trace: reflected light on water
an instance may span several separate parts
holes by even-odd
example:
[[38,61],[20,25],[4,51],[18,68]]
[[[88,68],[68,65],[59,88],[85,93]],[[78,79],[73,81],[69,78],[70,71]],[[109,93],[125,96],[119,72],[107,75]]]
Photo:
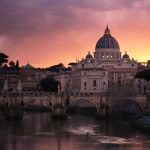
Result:
[[0,130],[0,150],[150,150],[150,143],[149,136],[137,132],[137,131],[133,130],[126,124],[107,121],[99,121],[93,118],[82,116],[69,117],[69,118],[63,121],[51,120],[49,113],[25,113],[24,119],[18,122],[16,121],[8,121],[4,119],[1,119]]

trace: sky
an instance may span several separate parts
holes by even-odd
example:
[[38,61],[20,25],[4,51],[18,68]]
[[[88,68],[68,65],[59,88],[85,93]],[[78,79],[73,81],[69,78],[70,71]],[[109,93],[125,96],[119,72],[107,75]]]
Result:
[[89,50],[93,55],[96,43],[103,34],[107,24],[108,24],[111,32],[111,35],[116,38],[119,43],[122,54],[127,51],[131,58],[134,58],[139,61],[146,61],[150,59],[150,12],[149,14],[150,6],[150,0],[24,0],[26,1],[18,0],[0,0],[0,51],[8,55],[10,60],[16,61],[18,59],[21,66],[29,63],[36,67],[46,67],[60,63],[64,63],[67,67],[68,63],[77,61],[75,60],[84,58]]

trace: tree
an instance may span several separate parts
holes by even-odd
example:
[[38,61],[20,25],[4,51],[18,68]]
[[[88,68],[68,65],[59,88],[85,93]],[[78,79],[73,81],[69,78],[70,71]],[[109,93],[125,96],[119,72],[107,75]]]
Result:
[[4,65],[3,64],[8,62],[8,56],[6,54],[2,53],[0,53],[0,66]]
[[150,79],[150,70],[145,69],[145,70],[138,72],[135,76],[136,78],[140,78],[141,80],[141,78],[147,81],[149,81]]
[[150,70],[146,69],[145,70],[138,72],[135,76],[135,78],[142,79],[144,79],[147,83],[147,85],[144,85],[144,93],[146,90],[150,90],[150,83],[149,85],[150,77]]
[[139,72],[134,76],[137,78],[146,80],[148,85],[147,86],[146,88],[144,85],[144,92],[147,91],[148,91],[148,95],[147,100],[146,108],[150,108],[150,97],[149,93],[150,89],[150,82],[149,84],[150,78],[150,70],[149,69],[145,69],[145,70]]
[[19,69],[19,61],[17,59],[16,63],[15,67],[17,68],[15,69]]
[[12,61],[10,61],[9,64],[11,68],[14,68],[15,67],[15,63]]
[[6,69],[8,69],[8,65],[6,64],[4,64],[3,68]]
[[52,77],[48,77],[44,79],[43,78],[40,82],[40,85],[43,91],[48,92],[58,92],[58,85],[60,85],[60,82],[56,80]]
[[55,72],[59,72],[65,68],[63,64],[61,63],[56,65],[55,65],[48,68],[47,70],[50,71]]

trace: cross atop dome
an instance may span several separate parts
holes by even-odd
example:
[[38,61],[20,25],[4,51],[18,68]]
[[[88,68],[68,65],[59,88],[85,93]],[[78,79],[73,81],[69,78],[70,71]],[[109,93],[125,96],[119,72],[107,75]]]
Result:
[[105,31],[105,34],[110,34],[110,28],[109,30],[108,26],[107,24]]

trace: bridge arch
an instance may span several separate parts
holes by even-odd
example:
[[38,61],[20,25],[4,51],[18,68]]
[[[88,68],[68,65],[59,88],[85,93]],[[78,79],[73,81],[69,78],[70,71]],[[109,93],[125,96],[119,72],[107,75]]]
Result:
[[135,100],[131,98],[128,98],[128,100],[129,100],[136,104],[136,105],[139,109],[139,110],[142,114],[143,111],[141,105]]
[[67,109],[71,107],[72,104],[73,106],[73,103],[82,101],[89,102],[87,103],[91,104],[92,107],[95,107],[97,113],[98,111],[98,107],[94,100],[91,98],[89,98],[85,97],[87,98],[83,97],[71,97],[69,100],[69,104]]
[[119,99],[113,104],[112,109],[112,114],[113,112],[115,116],[117,114],[121,115],[125,114],[129,114],[133,115],[138,116],[142,114],[142,109],[140,105],[137,101],[132,98],[121,98],[123,99]]

